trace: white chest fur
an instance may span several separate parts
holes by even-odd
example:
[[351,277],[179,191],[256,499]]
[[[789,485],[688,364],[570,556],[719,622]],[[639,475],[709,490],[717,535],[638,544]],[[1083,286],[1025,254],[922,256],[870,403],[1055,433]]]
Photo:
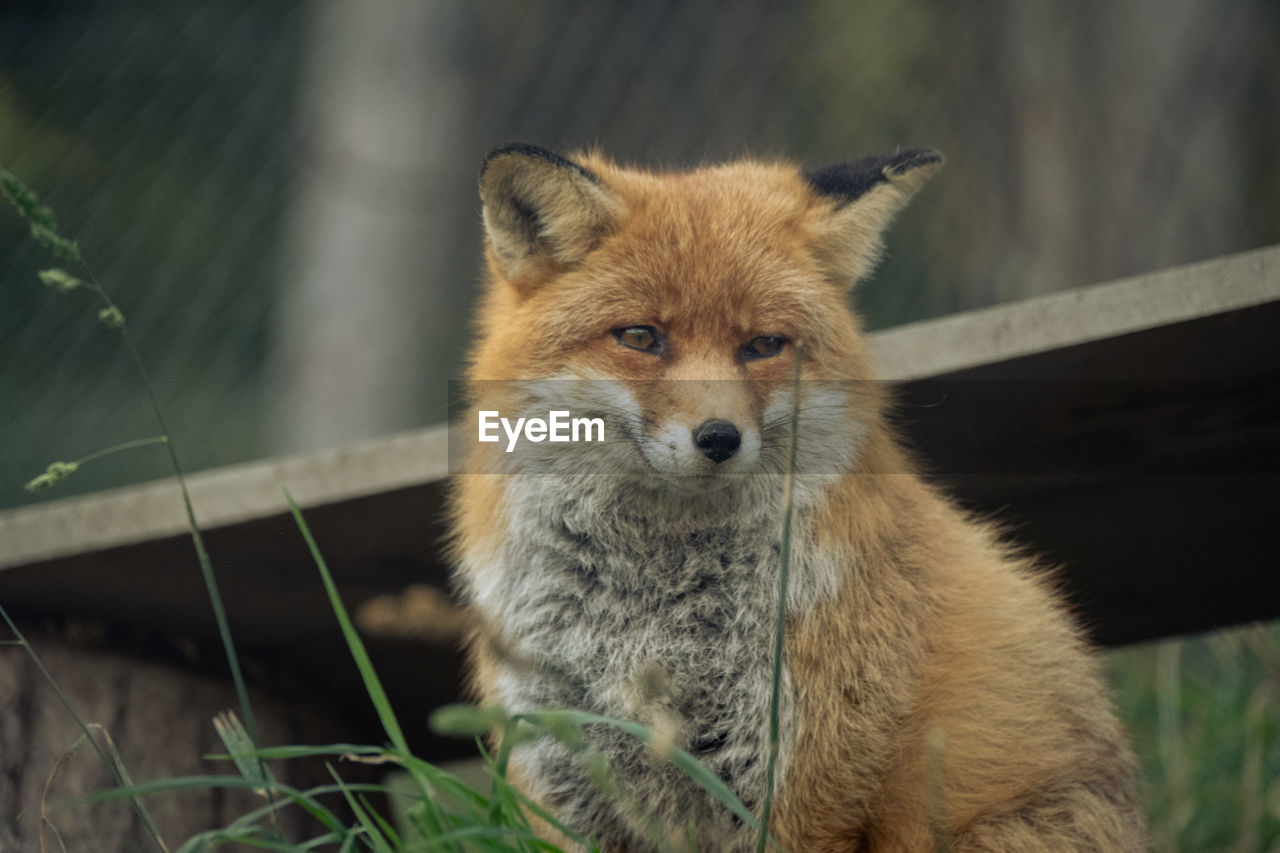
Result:
[[[508,477],[505,506],[506,542],[493,565],[473,566],[471,595],[515,655],[533,662],[500,661],[499,691],[511,711],[570,707],[639,722],[668,732],[736,791],[748,808],[759,809],[765,788],[782,517],[780,477],[699,497],[654,491],[616,476],[568,478],[540,474]],[[569,824],[586,832],[618,833],[614,841],[636,844],[646,816],[668,827],[696,826],[701,838],[717,838],[717,848],[751,847],[755,841],[727,811],[671,765],[628,735],[600,726],[587,733],[590,746],[605,756],[622,790],[622,801],[607,802],[584,772],[581,760],[559,745],[545,740],[523,747],[519,758],[527,774]],[[794,602],[812,602],[830,572],[806,553],[803,521],[793,539]],[[783,739],[778,778],[783,778],[787,745],[794,733],[789,683],[784,666]]]

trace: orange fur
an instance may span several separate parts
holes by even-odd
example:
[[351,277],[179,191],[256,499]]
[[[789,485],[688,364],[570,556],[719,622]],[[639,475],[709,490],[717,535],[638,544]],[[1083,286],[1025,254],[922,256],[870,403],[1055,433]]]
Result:
[[[792,753],[778,789],[773,829],[789,851],[904,850],[1136,850],[1145,845],[1131,759],[1090,654],[1047,577],[1034,563],[1000,543],[992,528],[967,517],[919,477],[885,421],[886,395],[868,383],[855,409],[866,436],[853,466],[809,509],[814,550],[843,556],[837,589],[788,621],[786,653],[795,711]],[[857,318],[846,306],[848,285],[871,269],[886,222],[936,167],[936,158],[887,167],[872,187],[847,200],[820,193],[792,164],[746,161],[681,173],[653,173],[619,167],[596,153],[578,156],[567,166],[541,154],[519,150],[495,153],[481,182],[490,232],[489,276],[469,378],[474,382],[561,376],[606,377],[630,384],[646,413],[696,407],[696,402],[646,389],[648,380],[727,380],[743,384],[742,418],[758,417],[758,395],[790,384],[798,349],[806,382],[872,380],[873,372]],[[481,589],[486,572],[503,572],[496,555],[511,534],[500,519],[507,496],[504,478],[471,472],[460,477],[454,501],[455,543],[464,585]],[[507,664],[480,639],[472,644],[478,695],[487,701],[500,700],[499,673]],[[611,330],[638,325],[657,328],[671,344],[660,359],[618,345]],[[758,335],[782,336],[790,345],[776,357],[744,361],[736,348]],[[500,450],[476,448],[468,471],[490,471]]]

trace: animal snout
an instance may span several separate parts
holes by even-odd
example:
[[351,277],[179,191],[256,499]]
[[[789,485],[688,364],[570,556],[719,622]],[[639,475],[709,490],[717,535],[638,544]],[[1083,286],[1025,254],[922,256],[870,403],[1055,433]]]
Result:
[[704,422],[692,431],[693,444],[707,457],[718,464],[732,457],[741,445],[741,434],[735,425],[729,421],[712,419]]

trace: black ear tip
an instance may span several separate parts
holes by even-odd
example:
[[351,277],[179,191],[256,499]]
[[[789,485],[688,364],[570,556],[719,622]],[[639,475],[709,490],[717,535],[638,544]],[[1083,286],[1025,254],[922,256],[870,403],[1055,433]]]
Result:
[[507,155],[516,155],[540,160],[562,169],[566,169],[576,172],[593,181],[597,180],[595,175],[576,163],[550,150],[530,144],[521,142],[510,142],[492,148],[485,157],[480,170],[479,176],[482,181],[492,161]]
[[484,161],[485,166],[492,160],[508,154],[516,154],[550,160],[559,159],[559,155],[549,150],[525,142],[508,142],[492,148],[485,156]]
[[507,155],[514,154],[545,159],[550,159],[557,156],[552,152],[530,144],[521,142],[509,142],[494,147],[484,157],[479,174],[482,179],[492,161]]
[[869,157],[824,168],[806,171],[804,176],[813,191],[819,195],[834,198],[843,204],[857,199],[881,183],[919,168],[942,163],[942,155],[933,149],[912,149],[896,153]]
[[923,148],[905,151],[891,157],[886,169],[895,174],[900,174],[924,166],[944,163],[944,157],[934,149]]

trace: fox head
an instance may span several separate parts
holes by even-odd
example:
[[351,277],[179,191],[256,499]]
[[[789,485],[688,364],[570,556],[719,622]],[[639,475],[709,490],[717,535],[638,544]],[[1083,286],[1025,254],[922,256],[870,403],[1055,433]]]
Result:
[[[621,167],[593,152],[568,158],[530,145],[512,144],[491,151],[479,175],[490,281],[479,316],[479,338],[469,375],[474,384],[495,380],[574,380],[596,390],[567,391],[566,405],[609,412],[620,424],[635,459],[624,464],[674,482],[716,485],[730,475],[778,469],[799,389],[800,434],[828,438],[820,457],[846,467],[860,433],[880,416],[857,318],[847,303],[850,288],[874,268],[887,224],[943,162],[935,151],[914,150],[808,171],[791,164],[748,160],[683,172],[660,173]],[[864,393],[850,394],[847,383],[862,383]]]

